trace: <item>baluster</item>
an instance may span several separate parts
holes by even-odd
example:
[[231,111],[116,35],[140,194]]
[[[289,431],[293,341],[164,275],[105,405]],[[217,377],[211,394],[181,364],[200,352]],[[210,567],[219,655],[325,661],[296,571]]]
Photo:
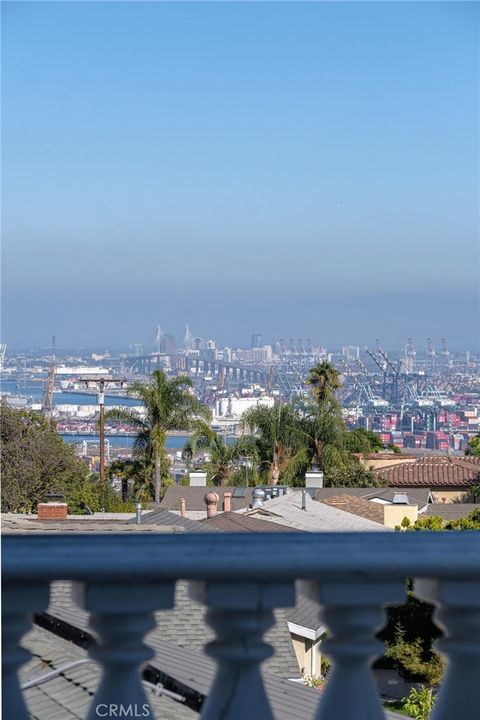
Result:
[[295,597],[293,584],[255,584],[249,583],[193,582],[189,584],[191,597],[207,606],[206,620],[216,633],[216,639],[205,646],[206,653],[217,660],[217,670],[213,684],[201,713],[201,720],[272,720],[273,716],[266,694],[260,670],[260,664],[273,654],[273,650],[263,639],[263,635],[275,622],[273,608],[294,605]]
[[322,644],[322,651],[332,659],[333,667],[328,679],[315,720],[384,720],[384,715],[370,666],[374,659],[383,653],[383,644],[375,638],[375,632],[383,626],[386,620],[383,607],[388,604],[401,603],[406,595],[404,582],[391,581],[348,580],[344,582],[336,581],[304,584],[311,599],[321,602],[320,617],[328,630],[328,637]]
[[6,584],[3,589],[2,596],[2,639],[3,649],[2,672],[2,713],[5,720],[13,717],[17,720],[28,720],[30,716],[20,688],[18,673],[19,667],[30,660],[32,654],[19,644],[22,637],[32,628],[32,613],[45,611],[48,607],[49,597],[49,584],[36,584],[27,582],[23,584]]
[[99,638],[99,644],[89,649],[90,656],[102,665],[103,672],[101,682],[91,706],[87,720],[96,720],[112,706],[116,706],[120,717],[154,717],[141,682],[140,666],[154,655],[154,651],[143,643],[144,636],[155,627],[154,610],[172,608],[174,604],[174,583],[127,583],[109,582],[104,584],[96,583],[75,583],[73,593],[74,600],[78,605],[91,613],[90,624]]
[[478,720],[480,713],[478,690],[480,679],[480,581],[444,580],[421,579],[415,581],[415,594],[420,598],[436,605],[434,620],[446,636],[436,641],[435,645],[448,659],[447,670],[432,715],[432,720]]

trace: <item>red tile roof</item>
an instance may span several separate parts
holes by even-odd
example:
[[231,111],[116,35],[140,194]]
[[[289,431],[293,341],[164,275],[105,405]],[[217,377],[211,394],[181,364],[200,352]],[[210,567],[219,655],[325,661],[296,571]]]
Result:
[[480,482],[480,458],[465,457],[461,458],[446,456],[428,456],[413,462],[384,467],[374,470],[385,479],[388,485],[402,487],[420,486],[432,488],[439,487],[472,487]]

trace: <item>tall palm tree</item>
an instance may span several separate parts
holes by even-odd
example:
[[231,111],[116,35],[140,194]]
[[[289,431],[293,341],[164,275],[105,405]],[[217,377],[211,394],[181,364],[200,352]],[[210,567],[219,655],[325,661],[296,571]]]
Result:
[[242,426],[255,435],[260,461],[260,468],[267,470],[267,482],[271,485],[278,484],[281,474],[285,474],[289,477],[295,473],[296,466],[306,462],[305,455],[306,450],[300,441],[298,426],[298,417],[290,405],[278,405],[271,407],[259,405],[245,411],[242,416]]
[[207,471],[209,479],[215,485],[223,486],[228,485],[232,476],[238,468],[240,462],[251,458],[256,459],[256,449],[251,439],[246,437],[236,438],[231,445],[227,443],[222,435],[214,431],[205,423],[199,421],[197,429],[192,438],[186,443],[183,453],[184,458],[191,458],[201,450],[208,452],[210,459],[207,464]]
[[210,410],[200,403],[191,392],[192,382],[187,376],[179,376],[169,379],[162,370],[154,370],[148,383],[137,382],[132,384],[127,391],[129,395],[137,397],[142,401],[146,412],[144,419],[130,409],[111,409],[106,414],[107,418],[126,422],[132,425],[137,431],[137,436],[134,443],[134,451],[153,456],[154,470],[155,502],[160,502],[161,478],[161,459],[165,451],[165,444],[168,430],[188,430],[193,427],[198,418],[210,419]]
[[316,402],[320,404],[333,398],[337,390],[341,388],[340,373],[332,364],[326,361],[322,361],[310,370],[305,384],[312,386],[312,394]]
[[312,403],[306,410],[300,422],[300,429],[305,446],[306,444],[309,462],[318,465],[324,471],[334,467],[343,467],[351,462],[351,455],[345,446],[344,437],[346,432],[340,407],[333,397],[318,403]]

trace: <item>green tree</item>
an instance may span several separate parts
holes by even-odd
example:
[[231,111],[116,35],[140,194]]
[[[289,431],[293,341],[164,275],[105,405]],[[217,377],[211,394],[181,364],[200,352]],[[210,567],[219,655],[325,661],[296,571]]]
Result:
[[121,496],[112,486],[109,482],[100,482],[98,474],[92,473],[80,483],[76,484],[69,489],[66,496],[68,504],[69,513],[74,514],[84,514],[87,507],[94,512],[102,511],[107,512],[133,512],[135,509],[135,503],[132,499],[124,501]]
[[468,447],[464,455],[480,456],[480,433],[479,433],[470,439]]
[[379,475],[369,468],[365,468],[360,462],[353,458],[345,466],[337,468],[333,467],[329,468],[325,477],[325,487],[385,487],[386,481]]
[[[120,480],[122,485],[122,499],[126,502],[138,502],[147,503],[153,500],[154,496],[154,489],[153,466],[151,457],[149,458],[147,453],[141,452],[136,452],[134,457],[124,460],[115,460],[108,466],[107,470],[108,476],[111,481],[115,479]],[[162,455],[161,464],[161,476],[162,486],[165,487],[173,483],[170,476],[171,460],[166,450]]]
[[360,428],[345,432],[343,443],[346,449],[353,453],[374,453],[383,449],[383,444],[377,434],[363,428]]
[[308,463],[307,449],[303,441],[298,417],[290,404],[270,406],[260,405],[249,409],[242,414],[242,426],[253,434],[261,473],[265,478],[267,484],[276,486],[281,478],[284,483],[292,483],[301,471]]
[[453,531],[480,530],[480,512],[477,508],[465,517],[452,520],[446,521],[440,516],[428,516],[419,518],[414,524],[404,528],[408,531]]
[[428,516],[417,519],[410,529],[417,531],[425,530],[432,531],[439,531],[443,529],[443,525],[444,521],[440,516]]
[[307,385],[311,386],[313,397],[317,403],[322,404],[334,397],[336,391],[341,388],[340,373],[330,362],[324,361],[319,363],[314,367],[310,369],[306,382]]
[[351,461],[351,453],[345,447],[344,443],[345,427],[340,407],[335,398],[331,397],[321,402],[309,405],[300,421],[300,427],[304,443],[307,450],[308,462],[316,464],[326,475],[332,467],[338,469],[345,468]]
[[199,418],[210,419],[209,409],[197,400],[191,391],[192,383],[187,376],[179,376],[169,379],[162,370],[154,370],[149,383],[137,382],[130,386],[127,393],[140,399],[145,407],[145,418],[141,417],[130,409],[111,409],[106,414],[107,418],[126,422],[136,429],[137,435],[134,444],[134,453],[153,460],[154,493],[155,503],[160,501],[162,481],[162,459],[165,460],[165,445],[168,430],[190,430]]
[[3,512],[34,512],[39,501],[44,501],[49,493],[58,492],[64,494],[69,506],[73,495],[86,481],[88,472],[86,467],[75,455],[73,447],[64,442],[56,431],[54,424],[40,415],[30,411],[12,409],[3,401],[1,407],[1,452],[2,482],[1,495]]
[[425,644],[419,636],[408,641],[405,637],[405,631],[402,624],[396,625],[394,641],[386,645],[385,657],[393,661],[394,665],[405,680],[413,682],[424,682],[430,687],[435,687],[439,685],[443,676],[445,665],[441,656],[433,650],[431,639]]
[[[208,484],[220,486],[225,486],[229,484],[235,474],[239,475],[239,463],[250,458],[255,469],[256,448],[252,438],[245,437],[237,438],[230,445],[226,442],[223,436],[215,432],[205,423],[199,423],[198,428],[191,439],[186,443],[183,453],[184,458],[190,460],[200,451],[208,452],[210,459],[206,464]],[[255,485],[255,477],[251,483]]]

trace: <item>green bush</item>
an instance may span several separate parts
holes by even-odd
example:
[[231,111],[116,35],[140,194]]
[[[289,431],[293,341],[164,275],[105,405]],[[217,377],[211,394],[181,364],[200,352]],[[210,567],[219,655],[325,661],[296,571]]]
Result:
[[423,686],[417,690],[413,687],[408,696],[402,703],[402,710],[414,720],[429,720],[432,711],[435,703],[435,698],[431,689]]

